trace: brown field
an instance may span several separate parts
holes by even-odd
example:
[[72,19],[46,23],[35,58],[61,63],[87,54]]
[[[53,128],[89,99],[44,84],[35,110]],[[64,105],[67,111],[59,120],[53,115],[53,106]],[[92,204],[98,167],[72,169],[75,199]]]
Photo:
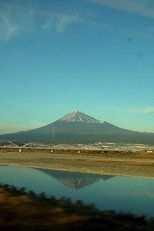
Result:
[[43,168],[65,170],[70,171],[74,171],[90,173],[94,173],[112,175],[118,175],[116,176],[122,175],[126,176],[147,177],[154,177],[154,153],[140,152],[131,153],[111,152],[103,153],[103,154],[98,151],[92,152],[94,151],[81,151],[81,153],[78,153],[77,150],[54,150],[51,154],[50,150],[40,149],[29,149],[23,150],[20,154],[19,149],[0,149],[0,164],[17,165],[27,167],[38,167]]

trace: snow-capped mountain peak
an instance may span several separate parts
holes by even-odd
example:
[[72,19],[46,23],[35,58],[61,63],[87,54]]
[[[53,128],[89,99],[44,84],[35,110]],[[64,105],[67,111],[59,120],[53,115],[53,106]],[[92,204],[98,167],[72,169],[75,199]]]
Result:
[[83,113],[76,110],[74,111],[70,113],[69,113],[60,119],[59,121],[64,121],[73,122],[77,122],[92,123],[101,123],[101,121],[94,118]]

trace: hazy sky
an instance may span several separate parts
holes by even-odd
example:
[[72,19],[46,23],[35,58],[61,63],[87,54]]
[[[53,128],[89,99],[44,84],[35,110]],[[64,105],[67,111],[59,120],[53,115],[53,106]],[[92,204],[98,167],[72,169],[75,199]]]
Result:
[[121,127],[136,130],[154,132],[154,4],[153,0],[53,0],[0,0],[0,134],[9,132],[34,128],[50,123],[67,113],[76,109],[99,119],[107,121]]

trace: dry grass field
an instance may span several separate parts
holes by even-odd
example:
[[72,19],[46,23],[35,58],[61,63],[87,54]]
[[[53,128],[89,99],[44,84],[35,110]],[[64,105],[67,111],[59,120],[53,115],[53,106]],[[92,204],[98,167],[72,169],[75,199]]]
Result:
[[90,173],[94,173],[112,175],[118,175],[116,176],[122,175],[126,176],[147,177],[154,177],[154,153],[141,152],[131,153],[110,152],[106,153],[101,153],[89,151],[84,151],[79,153],[75,150],[76,151],[54,150],[51,154],[50,150],[26,149],[21,152],[17,149],[18,150],[10,149],[0,149],[0,164],[17,165],[27,167],[36,167],[52,169],[58,169],[62,170],[83,172]]

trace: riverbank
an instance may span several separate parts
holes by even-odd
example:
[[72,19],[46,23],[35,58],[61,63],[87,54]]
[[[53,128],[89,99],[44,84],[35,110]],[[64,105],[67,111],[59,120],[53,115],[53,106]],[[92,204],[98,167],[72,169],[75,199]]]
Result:
[[119,154],[110,153],[106,155],[99,154],[77,153],[58,153],[25,151],[19,152],[10,151],[6,151],[0,150],[0,164],[14,165],[28,167],[32,167],[52,169],[79,172],[88,173],[92,173],[104,175],[128,176],[141,177],[150,177],[154,178],[154,158],[153,154],[141,153],[132,154],[126,153],[128,154],[117,153]]
[[126,231],[136,230],[145,231],[150,231],[154,230],[154,220],[143,216],[138,217],[131,214],[116,213],[116,211],[103,211],[99,210],[92,205],[86,205],[81,201],[77,201],[73,204],[70,199],[66,198],[56,199],[54,196],[48,197],[43,193],[36,195],[33,191],[27,192],[25,188],[17,189],[16,187],[7,185],[0,185],[0,228],[3,230],[40,230],[71,231],[69,230],[80,231],[82,230],[87,231],[100,230],[113,231],[111,230]]

